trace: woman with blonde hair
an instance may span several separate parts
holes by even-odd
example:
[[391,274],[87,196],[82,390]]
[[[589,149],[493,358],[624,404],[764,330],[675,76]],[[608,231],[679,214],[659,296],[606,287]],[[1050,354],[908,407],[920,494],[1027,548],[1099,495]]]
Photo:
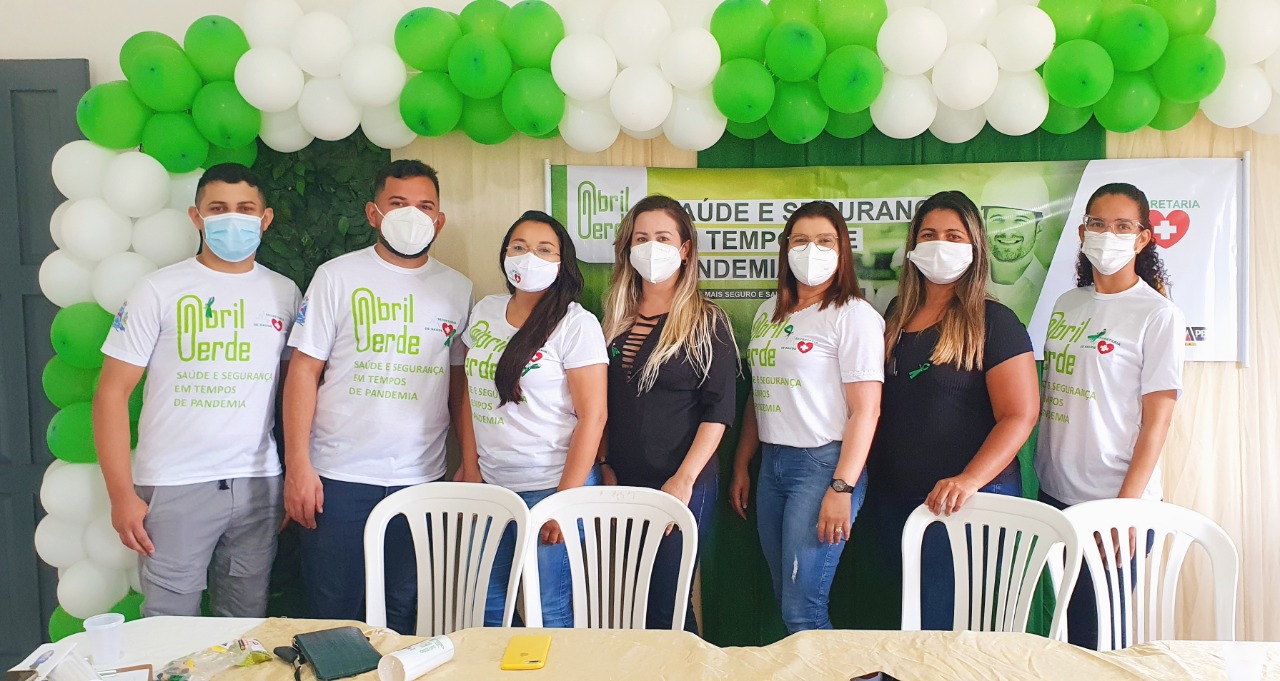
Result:
[[[695,229],[687,211],[673,199],[656,194],[638,201],[625,216],[615,241],[615,265],[605,301],[603,331],[609,344],[608,409],[616,417],[609,419],[601,455],[605,479],[619,484],[660,489],[688,504],[698,522],[699,549],[707,544],[718,489],[718,467],[714,455],[726,430],[735,418],[735,378],[738,372],[736,348],[727,315],[697,289],[699,279]],[[659,545],[650,588],[646,627],[671,628],[682,541],[680,532],[672,532]],[[691,607],[683,623],[686,630],[698,633]]]

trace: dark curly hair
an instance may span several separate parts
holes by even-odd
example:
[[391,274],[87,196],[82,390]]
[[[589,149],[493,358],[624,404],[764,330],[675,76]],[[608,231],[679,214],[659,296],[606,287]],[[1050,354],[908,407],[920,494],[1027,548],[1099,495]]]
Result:
[[[1168,297],[1169,276],[1164,264],[1157,251],[1157,245],[1153,238],[1135,257],[1135,269],[1138,276],[1150,286],[1164,296]],[[1086,205],[1086,212],[1091,212],[1093,204],[1101,197],[1112,195],[1119,195],[1129,198],[1137,204],[1142,230],[1151,231],[1149,202],[1144,192],[1133,185],[1126,183],[1109,183],[1097,189],[1092,195]],[[1094,273],[1092,265],[1084,254],[1080,253],[1077,263],[1077,287],[1094,285]]]

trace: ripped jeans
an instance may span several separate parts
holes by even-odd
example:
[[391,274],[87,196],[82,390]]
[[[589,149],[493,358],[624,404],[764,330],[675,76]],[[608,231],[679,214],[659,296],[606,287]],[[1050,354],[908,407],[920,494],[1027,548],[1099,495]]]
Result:
[[[762,443],[762,457],[757,494],[757,518],[761,545],[769,568],[784,624],[789,634],[806,630],[832,628],[828,608],[831,583],[847,540],[832,545],[819,541],[816,527],[821,504],[831,482],[840,455],[841,441],[835,441],[819,447],[801,448]],[[867,477],[864,469],[849,497],[851,506],[850,523],[856,517],[866,495]]]

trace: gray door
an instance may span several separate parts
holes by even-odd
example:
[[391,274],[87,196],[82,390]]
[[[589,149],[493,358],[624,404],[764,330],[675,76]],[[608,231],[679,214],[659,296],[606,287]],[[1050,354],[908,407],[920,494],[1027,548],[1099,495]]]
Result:
[[48,331],[57,308],[41,296],[37,280],[39,265],[54,248],[48,228],[50,215],[62,200],[50,177],[50,162],[61,145],[81,137],[75,121],[75,106],[90,84],[86,60],[0,60],[0,669],[8,669],[47,638],[47,619],[56,604],[56,571],[40,562],[33,549],[34,526],[43,515],[38,496],[42,475],[51,458],[45,439],[46,426],[56,409],[43,396],[41,381],[42,368],[52,355]]

